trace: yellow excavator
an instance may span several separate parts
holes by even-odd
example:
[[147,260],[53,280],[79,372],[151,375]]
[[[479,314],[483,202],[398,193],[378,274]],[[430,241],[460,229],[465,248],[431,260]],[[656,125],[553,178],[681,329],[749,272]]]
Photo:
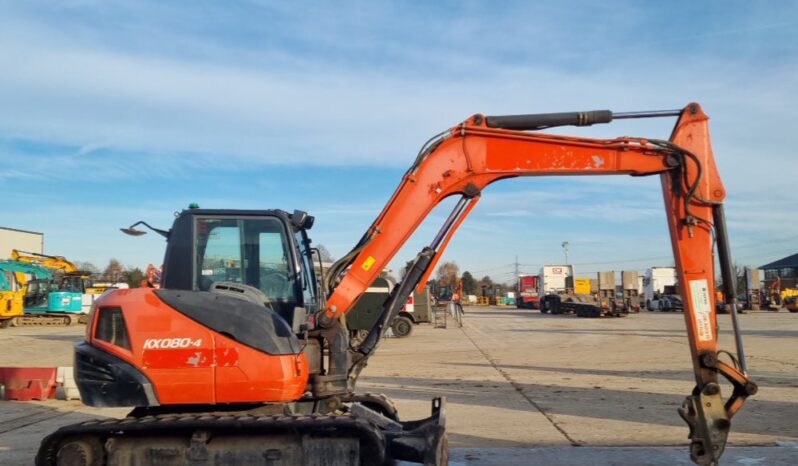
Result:
[[46,308],[48,296],[53,283],[53,275],[49,270],[38,265],[12,260],[0,260],[0,328],[19,325],[24,318],[26,309],[41,307]]
[[[94,297],[103,293],[92,290],[90,273],[78,270],[74,263],[61,256],[54,256],[31,252],[21,251],[14,249],[8,262],[11,269],[13,263],[18,265],[19,270],[13,270],[13,280],[9,282],[7,297],[3,296],[6,309],[3,322],[4,326],[71,324],[83,321]],[[50,277],[44,281],[36,274],[23,270],[24,266],[46,271]],[[54,273],[60,273],[60,281],[55,281]],[[28,281],[27,275],[31,275],[35,280]],[[21,310],[19,305],[21,299],[24,303]],[[31,299],[34,294],[38,299]]]

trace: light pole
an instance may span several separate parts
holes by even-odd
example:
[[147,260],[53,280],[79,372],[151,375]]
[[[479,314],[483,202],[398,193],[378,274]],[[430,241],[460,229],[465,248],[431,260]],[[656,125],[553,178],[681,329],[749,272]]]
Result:
[[569,260],[568,254],[568,250],[569,242],[567,241],[563,241],[562,244],[562,246],[564,250],[565,260],[565,264],[567,265],[569,264],[568,260]]

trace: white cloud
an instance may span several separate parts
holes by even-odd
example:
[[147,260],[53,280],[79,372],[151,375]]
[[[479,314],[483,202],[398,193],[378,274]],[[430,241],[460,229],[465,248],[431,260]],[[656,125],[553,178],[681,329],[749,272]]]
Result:
[[[729,108],[730,86],[746,91],[729,113],[743,113],[751,116],[731,120],[770,123],[796,113],[792,106],[784,106],[784,90],[796,95],[793,63],[772,68],[767,77],[741,63],[725,63],[723,75],[713,71],[714,61],[691,66],[690,75],[663,67],[654,72],[645,68],[618,69],[611,66],[576,72],[547,65],[494,63],[483,56],[474,57],[490,67],[476,77],[439,75],[410,76],[360,69],[349,71],[337,64],[300,61],[298,57],[291,66],[216,62],[152,55],[69,42],[45,25],[30,30],[1,33],[0,53],[8,67],[0,77],[0,97],[5,102],[0,115],[0,128],[6,135],[38,139],[83,147],[97,145],[121,150],[165,154],[208,154],[218,157],[235,156],[260,163],[301,164],[375,164],[406,165],[424,137],[479,110],[492,113],[548,111],[612,105],[616,110],[678,106],[698,94],[710,102],[708,110]],[[736,130],[720,129],[722,147],[734,144]],[[653,127],[649,122],[623,125],[623,131]],[[602,135],[618,135],[614,126],[592,130]],[[666,135],[668,123],[658,122],[656,136]],[[729,150],[732,161],[741,156]],[[415,51],[416,60],[425,52]],[[780,151],[770,151],[777,158]]]
[[[579,8],[516,4],[500,12],[474,4],[455,4],[444,18],[422,10],[413,14],[400,7],[364,2],[342,13],[339,6],[302,8],[292,4],[268,3],[235,7],[206,5],[211,12],[161,3],[79,1],[39,7],[8,5],[0,18],[0,140],[40,141],[59,148],[47,155],[21,149],[0,153],[0,180],[44,180],[66,173],[91,173],[95,181],[183,177],[193,172],[242,171],[269,164],[305,166],[358,165],[402,167],[408,165],[426,137],[478,111],[496,114],[609,108],[620,111],[679,107],[691,99],[700,101],[710,115],[717,160],[730,196],[727,210],[734,240],[765,236],[785,227],[780,200],[794,198],[794,177],[798,169],[791,137],[798,114],[798,59],[791,48],[772,58],[762,44],[766,33],[794,34],[789,27],[774,26],[764,7],[693,35],[677,32],[691,24],[680,22],[667,31],[648,27],[654,13],[633,3],[623,5],[626,15],[616,15],[617,7],[584,2]],[[664,225],[657,182],[620,178],[580,178],[562,189],[490,188],[459,236],[475,239],[524,216],[526,223],[540,215],[553,220],[605,220],[633,226],[647,222]],[[321,229],[340,252],[353,243],[351,230],[336,218],[354,216],[365,226],[380,203],[366,202],[361,205],[320,204],[317,215],[342,229]],[[637,121],[562,132],[610,137],[623,134],[666,137],[673,121]],[[494,246],[509,248],[518,243],[500,235]],[[794,8],[785,8],[778,20],[793,18]],[[244,206],[240,199],[225,199],[226,205]]]

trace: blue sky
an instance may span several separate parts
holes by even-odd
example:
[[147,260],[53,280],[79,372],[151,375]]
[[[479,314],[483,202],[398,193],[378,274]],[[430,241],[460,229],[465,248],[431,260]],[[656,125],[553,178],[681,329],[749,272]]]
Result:
[[[339,257],[353,245],[383,206],[424,140],[474,113],[503,114],[597,109],[621,111],[679,108],[690,101],[699,101],[710,115],[715,153],[728,192],[727,207],[734,258],[744,264],[759,265],[798,251],[798,234],[793,230],[798,160],[792,137],[798,116],[798,4],[793,2],[721,1],[693,2],[333,2],[171,2],[74,0],[59,2],[0,2],[0,193],[5,201],[0,225],[45,232],[46,252],[103,265],[113,256],[131,267],[161,262],[164,244],[160,236],[126,237],[117,230],[141,218],[166,228],[176,211],[195,201],[204,207],[305,209],[318,217],[312,236]],[[562,241],[567,240],[578,275],[602,269],[637,269],[671,263],[658,178],[585,177],[513,179],[490,187],[443,257],[479,274],[509,281],[516,254],[524,271],[535,271],[543,263],[562,262]],[[604,137],[624,135],[668,137],[673,120],[622,122],[567,132]],[[393,262],[396,268],[430,240],[447,211],[438,208]]]

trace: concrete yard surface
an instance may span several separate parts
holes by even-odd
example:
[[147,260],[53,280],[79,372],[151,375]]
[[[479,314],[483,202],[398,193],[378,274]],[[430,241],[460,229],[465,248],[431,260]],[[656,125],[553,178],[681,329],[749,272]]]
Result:
[[[505,307],[468,307],[463,328],[433,329],[430,325],[418,325],[409,338],[384,340],[359,381],[358,392],[384,392],[396,402],[402,420],[429,416],[431,397],[446,396],[451,465],[637,464],[656,465],[689,464],[687,427],[675,411],[694,387],[683,314],[645,312],[624,318],[583,319],[570,316],[555,316]],[[733,420],[728,447],[721,465],[783,465],[798,463],[798,314],[755,312],[740,316],[749,364],[749,372],[761,388]],[[43,402],[0,402],[0,464],[30,464],[41,439],[57,427],[92,417],[120,417],[127,409],[92,409],[73,402],[50,400]],[[81,338],[85,328],[30,327],[0,330],[0,366],[45,366],[72,365],[71,345]],[[729,316],[719,316],[722,348],[734,351]]]
[[[588,465],[621,466],[689,466],[694,464],[685,453],[683,447],[669,447],[647,446],[645,447],[591,447],[569,448],[544,447],[536,448],[454,448],[450,450],[449,466],[583,466]],[[770,447],[728,447],[722,459],[722,465],[760,466],[794,466],[798,457],[798,445],[786,444]]]

